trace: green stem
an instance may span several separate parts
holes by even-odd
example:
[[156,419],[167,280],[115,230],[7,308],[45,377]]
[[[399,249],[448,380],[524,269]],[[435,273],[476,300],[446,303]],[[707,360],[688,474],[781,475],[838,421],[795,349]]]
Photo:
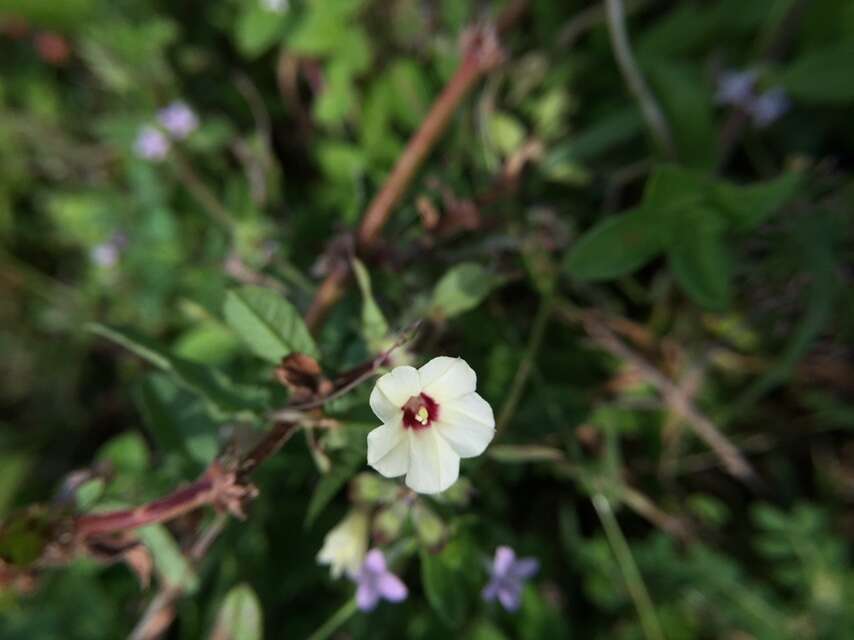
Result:
[[495,427],[500,433],[512,418],[522,395],[543,340],[548,322],[553,307],[554,295],[547,295],[541,300],[523,357],[512,383],[510,391],[505,402],[502,407]]
[[351,598],[308,638],[308,640],[325,640],[331,636],[335,631],[355,614],[357,610],[357,606],[355,598]]
[[649,640],[664,640],[664,636],[650,597],[626,540],[614,515],[608,500],[602,493],[592,496],[592,501],[619,566],[627,588],[638,612],[645,637]]
[[668,158],[675,158],[675,149],[668,124],[644,78],[632,52],[625,23],[625,9],[622,0],[605,0],[607,22],[615,57],[622,75],[630,91],[639,103],[643,117],[660,147]]
[[230,233],[235,224],[234,219],[195,171],[190,162],[177,149],[173,149],[171,156],[180,181],[213,220],[223,226]]

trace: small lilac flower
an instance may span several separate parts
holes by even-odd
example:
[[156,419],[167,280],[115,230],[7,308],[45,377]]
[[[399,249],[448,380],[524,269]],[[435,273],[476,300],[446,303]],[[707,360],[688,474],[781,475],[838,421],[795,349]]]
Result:
[[127,244],[127,237],[123,232],[119,231],[114,233],[110,239],[93,247],[90,252],[90,259],[96,265],[103,268],[112,268],[118,262],[121,257],[121,253]]
[[119,252],[118,247],[108,241],[97,245],[90,250],[90,258],[93,263],[99,267],[106,268],[111,268],[119,261]]
[[173,136],[177,139],[184,139],[198,128],[198,118],[193,110],[185,103],[177,100],[158,112],[158,120],[163,127]]
[[371,611],[375,608],[381,597],[391,602],[400,602],[407,598],[408,590],[404,583],[387,569],[385,557],[380,549],[372,549],[367,554],[364,561],[355,578],[357,585],[356,601],[359,609],[366,612]]
[[748,110],[755,126],[760,128],[768,126],[783,115],[789,108],[790,102],[783,89],[778,87],[770,89],[762,94],[753,101]]
[[496,551],[491,571],[491,579],[482,594],[485,601],[492,602],[497,598],[505,609],[512,612],[516,611],[521,603],[521,592],[525,580],[536,574],[539,569],[539,562],[534,558],[516,558],[515,552],[509,546],[499,546]]
[[163,132],[151,125],[146,125],[141,128],[135,142],[134,148],[137,155],[144,159],[154,161],[159,161],[164,159],[168,153],[170,148],[170,142]]
[[718,79],[715,100],[718,103],[746,108],[754,101],[754,89],[757,78],[757,74],[754,70],[738,71],[731,70],[722,73]]

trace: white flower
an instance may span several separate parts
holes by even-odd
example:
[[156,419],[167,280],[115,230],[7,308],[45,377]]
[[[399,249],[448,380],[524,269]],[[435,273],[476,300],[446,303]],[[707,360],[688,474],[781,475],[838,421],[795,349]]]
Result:
[[418,493],[438,493],[450,487],[459,477],[459,459],[473,457],[482,453],[495,435],[495,423],[492,408],[476,391],[476,374],[463,359],[442,356],[435,358],[417,370],[410,366],[400,366],[379,378],[370,397],[370,407],[383,424],[368,434],[368,464],[385,477],[396,477],[406,474],[405,483]]
[[337,525],[326,534],[323,546],[317,556],[317,561],[321,564],[329,564],[332,577],[337,579],[342,573],[346,572],[348,576],[353,577],[357,575],[364,560],[367,549],[369,520],[366,512],[355,508]]
[[287,11],[289,7],[289,0],[261,0],[261,5],[267,10],[271,12],[278,13],[283,13]]

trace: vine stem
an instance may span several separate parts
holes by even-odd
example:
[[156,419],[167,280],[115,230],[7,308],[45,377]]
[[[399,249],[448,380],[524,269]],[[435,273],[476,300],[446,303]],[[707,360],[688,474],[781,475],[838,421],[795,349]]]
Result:
[[496,424],[497,433],[501,433],[513,417],[531,373],[535,360],[540,349],[554,304],[554,296],[550,294],[541,299],[533,324],[526,349],[513,380],[506,400],[502,406]]
[[645,637],[649,640],[664,640],[664,636],[653,604],[631,552],[630,548],[624,536],[607,498],[599,492],[592,497],[593,504],[615,556],[627,588],[638,612]]
[[[361,221],[357,234],[357,245],[360,253],[365,254],[374,248],[380,233],[426,158],[450,123],[451,118],[465,97],[485,74],[500,64],[504,57],[500,47],[496,31],[488,27],[472,29],[467,37],[462,60],[454,75],[434,102],[429,112],[399,158],[382,188],[370,203]],[[307,326],[315,332],[319,329],[331,309],[343,294],[350,271],[348,262],[341,261],[329,273],[319,287],[305,318]]]
[[626,27],[625,10],[622,0],[605,0],[606,18],[614,52],[620,70],[629,89],[639,103],[643,116],[660,147],[669,158],[674,158],[676,154],[670,130],[667,122],[651,91],[648,86],[633,55]]
[[357,605],[355,598],[351,598],[341,607],[308,638],[308,640],[325,640],[328,638],[356,613],[357,609]]

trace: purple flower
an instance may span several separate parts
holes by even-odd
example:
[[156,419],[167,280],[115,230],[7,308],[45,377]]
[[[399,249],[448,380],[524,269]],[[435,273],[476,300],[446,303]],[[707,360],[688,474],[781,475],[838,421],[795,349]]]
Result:
[[144,159],[154,161],[159,161],[165,158],[169,151],[170,147],[170,142],[163,132],[151,125],[146,125],[141,128],[139,132],[134,145],[134,149],[137,155]]
[[524,585],[524,581],[536,574],[539,569],[539,562],[534,558],[516,558],[515,552],[510,547],[501,546],[496,549],[495,556],[491,570],[491,577],[490,581],[483,591],[483,597],[486,601],[491,602],[497,599],[505,609],[512,612],[517,610],[521,603],[521,591]]
[[372,549],[367,554],[364,561],[355,578],[357,585],[356,599],[359,609],[366,612],[373,610],[382,597],[391,602],[400,602],[407,598],[408,590],[404,583],[395,575],[388,570],[383,552],[378,549]]
[[178,139],[184,139],[194,131],[198,126],[198,118],[193,110],[184,102],[177,101],[172,103],[158,112],[158,120],[163,127],[173,136]]
[[789,109],[790,103],[783,89],[778,87],[770,89],[762,94],[752,102],[748,110],[755,126],[761,128],[769,125],[779,118]]
[[722,73],[718,79],[715,101],[720,104],[724,104],[746,108],[754,101],[754,89],[757,78],[757,74],[754,70],[738,71],[731,70]]
[[112,268],[120,260],[123,249],[127,246],[128,238],[122,231],[118,231],[112,234],[110,239],[93,247],[90,252],[90,259],[96,265],[103,268]]

